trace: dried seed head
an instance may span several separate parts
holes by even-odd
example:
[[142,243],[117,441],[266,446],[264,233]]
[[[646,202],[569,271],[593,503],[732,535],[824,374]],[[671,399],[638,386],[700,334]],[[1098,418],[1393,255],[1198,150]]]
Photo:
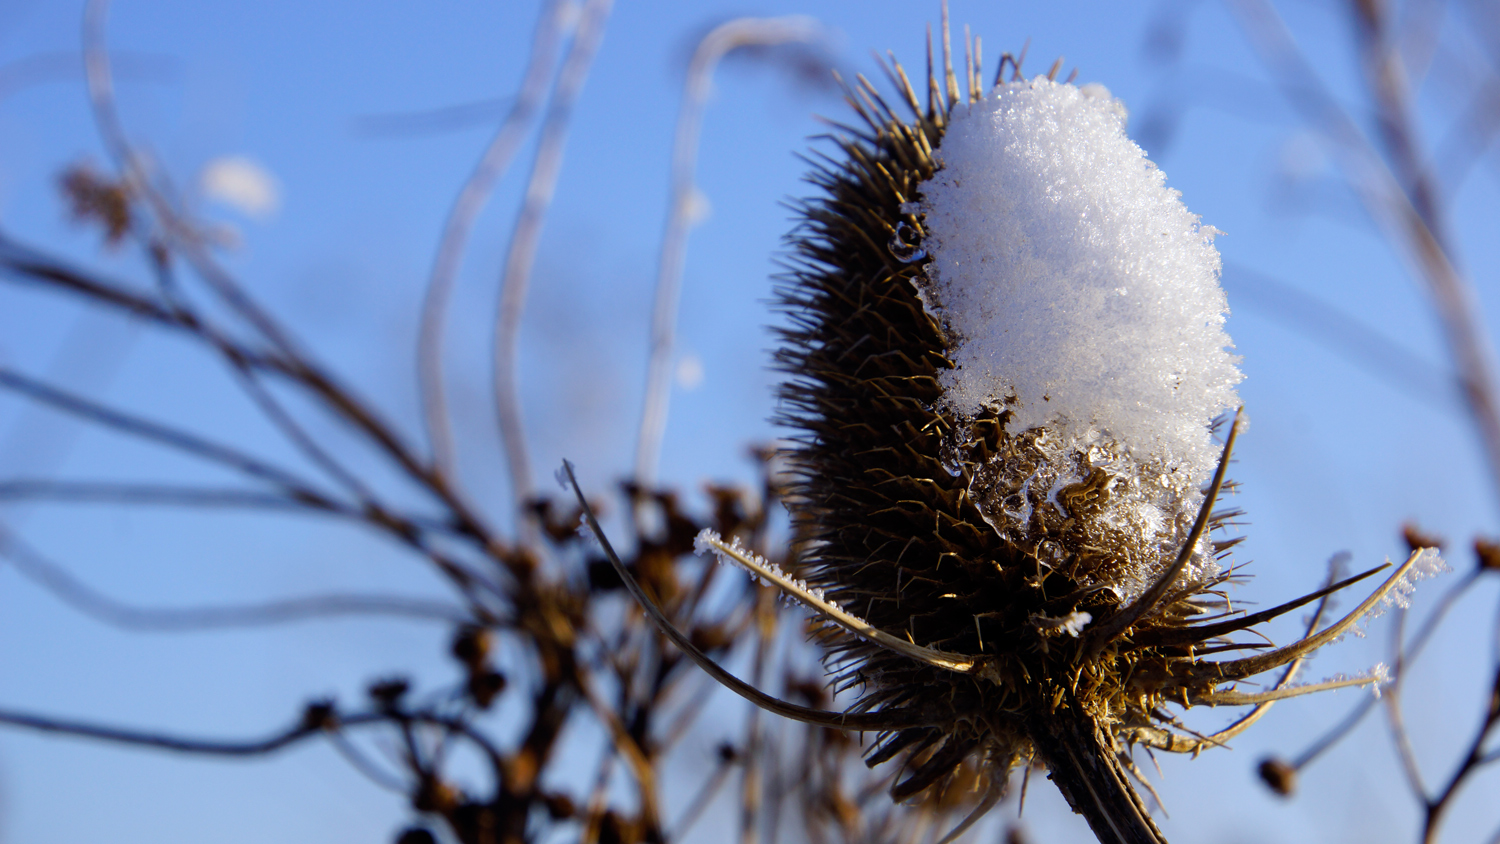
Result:
[[834,141],[843,155],[822,157],[809,179],[823,194],[804,203],[780,297],[791,322],[777,360],[784,372],[781,421],[800,432],[788,456],[797,478],[788,499],[804,553],[798,573],[769,572],[711,536],[699,541],[797,597],[830,622],[826,642],[839,687],[859,690],[855,712],[926,712],[932,724],[885,732],[870,754],[871,765],[903,755],[910,771],[891,791],[902,800],[950,778],[968,760],[978,761],[995,792],[1018,762],[1037,759],[1104,841],[1161,841],[1117,754],[1129,742],[1193,751],[1218,742],[1176,733],[1165,704],[1260,703],[1223,684],[1294,661],[1326,636],[1258,658],[1213,664],[1203,654],[1246,648],[1223,637],[1324,595],[1320,592],[1266,613],[1194,624],[1210,611],[1228,607],[1215,590],[1227,577],[1215,563],[1231,543],[1210,543],[1206,532],[1233,514],[1210,512],[1202,487],[1221,459],[1210,437],[1214,417],[1235,406],[1238,375],[1222,326],[1226,311],[1212,238],[1123,131],[1124,108],[1099,87],[1081,89],[1044,79],[1011,82],[982,96],[974,76],[964,102],[951,73],[930,80],[923,105],[898,65],[888,71],[911,116],[899,116],[863,77],[847,98],[866,125]]
[[[1014,542],[1035,542],[1067,531],[1082,543],[1113,552],[1082,580],[1110,587],[1130,601],[1174,561],[1219,455],[1208,434],[1212,419],[1239,405],[1233,387],[1241,379],[1222,326],[1227,308],[1218,280],[1220,261],[1213,235],[1165,184],[1165,177],[1124,133],[1124,107],[1099,84],[1080,88],[1040,78],[999,86],[981,99],[954,107],[936,152],[941,169],[918,186],[923,248],[932,258],[917,281],[926,312],[942,328],[950,367],[938,373],[942,404],[956,419],[949,471],[973,476],[967,491],[991,526]],[[964,421],[998,411],[1016,449],[972,461]],[[1188,582],[1204,583],[1219,573],[1205,539],[1184,573]]]
[[1263,760],[1258,767],[1258,773],[1265,784],[1277,794],[1283,797],[1289,797],[1295,792],[1297,783],[1297,769],[1285,761],[1278,758],[1271,757]]

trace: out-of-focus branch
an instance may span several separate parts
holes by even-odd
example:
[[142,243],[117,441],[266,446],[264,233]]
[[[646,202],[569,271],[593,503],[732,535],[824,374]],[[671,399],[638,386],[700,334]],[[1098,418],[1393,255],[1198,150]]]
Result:
[[635,481],[649,488],[655,483],[670,394],[670,376],[682,274],[688,234],[702,212],[694,178],[702,121],[715,68],[726,55],[739,48],[815,42],[823,38],[823,29],[815,20],[804,17],[739,18],[718,26],[698,43],[687,72],[673,144],[668,215],[660,251],[653,311],[646,385],[635,455]]
[[96,125],[107,149],[123,176],[126,184],[146,202],[171,245],[189,262],[208,285],[232,310],[275,348],[293,359],[306,359],[281,326],[246,294],[228,273],[222,269],[205,248],[205,237],[180,214],[163,191],[159,175],[130,143],[117,110],[106,33],[111,0],[89,0],[84,13],[82,36],[87,86]]
[[[168,197],[158,188],[157,177],[127,139],[116,109],[105,32],[110,0],[90,0],[84,14],[83,38],[89,93],[99,131],[122,173],[126,184],[145,201],[165,235],[165,243],[152,245],[180,254],[216,296],[276,350],[289,377],[367,437],[410,476],[449,507],[462,527],[487,544],[492,544],[477,515],[458,495],[442,474],[436,474],[368,404],[354,397],[315,363],[265,310],[246,294],[237,282],[214,260],[193,224],[180,215]],[[217,332],[199,332],[233,363],[240,366],[239,353],[245,350],[238,344],[214,341],[227,335]],[[179,322],[191,318],[200,325],[205,321],[177,308],[157,306]]]
[[187,453],[211,463],[215,463],[276,486],[289,497],[320,509],[334,511],[344,508],[333,499],[319,492],[311,484],[287,471],[227,445],[213,442],[193,434],[113,409],[83,397],[71,394],[0,366],[0,387],[25,396],[39,403],[79,417],[89,422]]
[[1224,269],[1225,282],[1238,305],[1247,303],[1265,316],[1332,350],[1370,375],[1414,397],[1456,410],[1464,408],[1461,386],[1451,373],[1405,348],[1402,343],[1386,336],[1352,317],[1343,310],[1311,295],[1295,286],[1241,265],[1226,261]]
[[588,0],[558,77],[540,136],[523,203],[506,252],[506,260],[499,288],[499,299],[493,335],[493,392],[498,424],[508,470],[519,543],[524,547],[535,546],[536,530],[524,506],[533,496],[533,484],[518,385],[519,328],[541,231],[556,186],[574,108],[602,39],[614,0]]
[[[19,712],[0,710],[0,723],[37,731],[189,754],[241,757],[271,754],[322,732],[325,727],[304,719],[293,726],[265,738],[243,741],[229,741],[185,738],[167,734],[119,728]],[[346,715],[338,719],[339,726],[357,726],[385,720],[386,715],[375,713]]]
[[8,561],[18,572],[67,605],[85,615],[115,627],[139,631],[180,632],[213,629],[254,627],[348,616],[379,616],[443,622],[456,625],[474,623],[473,615],[450,603],[399,596],[336,594],[269,601],[257,604],[170,609],[133,607],[115,600],[88,586],[5,528],[0,526],[0,557]]
[[509,110],[450,209],[427,285],[423,303],[417,352],[418,378],[422,397],[424,418],[435,470],[451,478],[454,469],[452,435],[443,371],[443,340],[451,291],[476,217],[487,202],[497,181],[509,168],[545,97],[559,46],[566,33],[565,19],[571,7],[571,0],[551,0],[544,6],[531,42],[531,53],[517,94]]
[[1492,486],[1500,494],[1500,403],[1495,396],[1494,357],[1471,286],[1456,268],[1436,207],[1436,192],[1420,154],[1404,93],[1405,85],[1392,52],[1384,18],[1374,3],[1355,0],[1351,9],[1359,23],[1363,59],[1376,107],[1385,151],[1384,157],[1323,85],[1269,0],[1237,0],[1234,4],[1246,32],[1293,107],[1331,142],[1348,182],[1376,224],[1398,245],[1424,284],[1442,324],[1473,424],[1485,452]]
[[1484,717],[1471,742],[1463,761],[1458,765],[1439,794],[1428,800],[1423,840],[1424,844],[1433,844],[1437,841],[1440,824],[1458,791],[1468,778],[1487,762],[1484,746],[1500,720],[1500,668],[1494,674]]

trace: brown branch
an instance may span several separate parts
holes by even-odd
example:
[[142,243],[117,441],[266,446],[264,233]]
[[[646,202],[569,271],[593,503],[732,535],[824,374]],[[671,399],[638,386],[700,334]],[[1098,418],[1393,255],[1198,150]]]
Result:
[[1423,838],[1424,844],[1433,844],[1437,839],[1438,828],[1452,800],[1466,779],[1485,763],[1486,755],[1482,748],[1500,720],[1500,669],[1497,669],[1493,678],[1484,718],[1471,743],[1464,760],[1453,773],[1442,791],[1435,798],[1428,799]]
[[[323,732],[324,725],[310,723],[305,718],[288,728],[261,739],[237,741],[186,738],[168,734],[114,727],[0,709],[0,724],[42,732],[167,751],[210,756],[249,757],[271,754]],[[359,726],[384,720],[389,716],[379,713],[365,713],[338,717],[337,726]]]
[[289,497],[319,509],[337,511],[345,509],[343,505],[315,490],[311,484],[288,471],[234,448],[167,425],[113,409],[87,398],[64,391],[4,367],[0,367],[0,388],[8,389],[35,401],[95,424],[174,449],[270,483],[280,488]]

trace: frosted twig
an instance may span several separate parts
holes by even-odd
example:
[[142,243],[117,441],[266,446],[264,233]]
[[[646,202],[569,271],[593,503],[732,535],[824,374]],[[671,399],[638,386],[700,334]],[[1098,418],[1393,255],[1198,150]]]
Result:
[[493,334],[493,395],[517,519],[518,534],[522,545],[534,545],[535,529],[523,505],[534,494],[517,380],[517,358],[520,322],[542,226],[555,190],[571,120],[572,111],[600,43],[613,0],[588,0],[559,75],[541,132],[523,204],[511,236],[499,288],[499,300]]
[[1435,549],[1417,549],[1369,596],[1341,620],[1320,632],[1273,651],[1242,659],[1223,662],[1207,661],[1194,666],[1194,672],[1202,676],[1235,679],[1247,677],[1272,669],[1314,651],[1345,633],[1363,618],[1394,589],[1420,563],[1426,552],[1436,554]]
[[[1330,590],[1319,599],[1315,610],[1306,625],[1304,638],[1316,633],[1329,606],[1340,573],[1347,558],[1345,554],[1341,553],[1333,556],[1329,561],[1325,589]],[[1221,744],[1240,734],[1266,714],[1275,701],[1270,700],[1256,706],[1256,708],[1224,729],[1209,737],[1216,743]],[[1293,682],[1304,660],[1300,657],[1289,662],[1273,689],[1279,690],[1287,687]]]
[[446,476],[453,471],[453,450],[443,375],[442,357],[445,323],[451,292],[475,219],[487,202],[497,180],[509,168],[546,93],[550,73],[555,64],[558,47],[565,34],[564,17],[573,0],[549,0],[541,15],[532,42],[532,51],[518,92],[509,110],[449,211],[424,295],[417,351],[418,377],[433,465]]
[[1192,698],[1194,703],[1217,706],[1230,706],[1262,704],[1292,697],[1349,687],[1372,685],[1378,697],[1382,686],[1390,682],[1390,673],[1384,664],[1378,664],[1366,674],[1352,677],[1338,677],[1317,683],[1284,685],[1279,683],[1276,688],[1256,693],[1244,693],[1233,691],[1215,691]]
[[[1500,490],[1500,402],[1495,393],[1494,355],[1471,284],[1457,269],[1442,222],[1438,217],[1428,163],[1418,158],[1408,105],[1399,91],[1404,76],[1395,57],[1385,54],[1383,19],[1360,20],[1361,45],[1380,124],[1386,132],[1388,164],[1348,113],[1323,86],[1276,10],[1265,0],[1239,0],[1235,5],[1250,39],[1281,86],[1289,102],[1332,141],[1348,183],[1378,226],[1406,249],[1406,257],[1417,275],[1426,281],[1426,291],[1442,323],[1450,355],[1456,367],[1471,418],[1485,451],[1492,486]],[[1397,173],[1410,177],[1404,185]]]
[[661,632],[688,657],[717,682],[759,707],[796,721],[843,730],[888,730],[930,725],[930,718],[922,713],[902,710],[853,713],[837,713],[791,704],[768,695],[725,670],[703,653],[665,615],[619,558],[595,517],[591,506],[584,497],[577,483],[570,463],[564,460],[562,472],[582,509],[584,522],[597,538],[607,558],[631,594]]
[[714,553],[720,560],[737,564],[813,610],[827,617],[830,621],[849,632],[887,649],[927,664],[959,673],[971,673],[979,669],[980,663],[976,658],[928,648],[894,637],[845,610],[835,602],[825,597],[823,591],[788,575],[777,565],[742,547],[737,538],[726,544],[712,529],[704,529],[695,540],[695,549],[699,554]]
[[778,18],[738,18],[714,28],[697,45],[687,73],[675,133],[671,166],[671,194],[658,263],[646,384],[635,455],[635,481],[648,487],[654,484],[670,398],[670,374],[682,274],[689,230],[696,222],[699,201],[694,181],[700,131],[714,70],[721,59],[730,52],[743,47],[815,42],[823,30],[812,18],[797,16]]

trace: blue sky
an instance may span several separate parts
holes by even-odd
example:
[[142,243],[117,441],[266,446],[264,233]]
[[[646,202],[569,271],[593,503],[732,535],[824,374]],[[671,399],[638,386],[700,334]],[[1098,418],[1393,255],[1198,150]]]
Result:
[[[1219,237],[1250,425],[1235,467],[1249,538],[1236,556],[1257,576],[1234,595],[1266,606],[1315,586],[1331,553],[1348,549],[1360,568],[1400,554],[1398,527],[1410,518],[1465,549],[1470,536],[1493,529],[1497,499],[1468,426],[1441,382],[1447,367],[1437,323],[1399,254],[1375,233],[1323,153],[1283,103],[1227,8],[1213,2],[1004,4],[953,0],[952,21],[983,36],[986,67],[1029,42],[1028,71],[1041,72],[1058,56],[1126,101],[1132,133]],[[519,79],[537,9],[530,3],[213,2],[121,0],[110,16],[121,112],[129,135],[189,192],[204,164],[230,154],[258,161],[280,184],[279,209],[260,219],[203,200],[202,214],[239,232],[229,266],[325,360],[415,436],[418,421],[412,351],[421,292],[444,215]],[[868,51],[890,49],[916,73],[936,2],[620,2],[579,105],[521,339],[525,413],[539,476],[567,455],[595,490],[627,471],[640,403],[650,291],[667,200],[667,170],[681,78],[696,37],[732,15],[810,14],[826,24],[838,67],[876,77]],[[451,680],[439,627],[395,622],[341,621],[182,636],[115,631],[66,608],[6,567],[0,567],[0,706],[205,734],[252,735],[284,723],[310,695],[357,698],[368,679],[398,670],[432,682]],[[674,393],[662,477],[690,488],[709,478],[749,478],[746,445],[774,438],[770,280],[792,220],[782,201],[809,193],[797,155],[846,110],[835,94],[764,63],[735,58],[720,69],[702,133],[698,182],[711,210],[687,247],[679,352],[702,363],[703,384]],[[399,797],[380,792],[323,747],[247,764],[193,761],[0,730],[0,840],[383,840],[406,816]],[[290,519],[5,505],[0,518],[96,589],[141,606],[190,606],[346,589],[441,594],[427,573],[358,531]],[[1347,692],[1279,706],[1230,751],[1162,761],[1169,838],[1226,841],[1379,841],[1412,839],[1416,809],[1401,788],[1388,738],[1374,721],[1308,775],[1297,801],[1276,801],[1253,780],[1253,765],[1267,751],[1295,753],[1357,700]],[[141,279],[145,268],[68,221],[54,179],[67,164],[107,160],[89,116],[78,58],[81,3],[11,0],[0,6],[0,222],[6,231],[105,272]],[[134,330],[32,290],[0,287],[0,361],[27,372],[48,373],[123,405],[284,456],[288,454],[216,365],[173,340]],[[532,150],[526,147],[482,217],[460,278],[449,345],[465,481],[491,513],[505,512],[505,488],[486,390],[488,321],[503,252]],[[1479,710],[1479,679],[1492,659],[1492,583],[1458,608],[1453,632],[1415,672],[1410,723],[1430,780],[1440,780]],[[0,401],[0,475],[204,479],[206,469]],[[1488,156],[1450,199],[1456,239],[1490,325],[1494,325],[1496,160]],[[1349,32],[1329,3],[1293,3],[1282,12],[1335,92],[1357,107]],[[1380,621],[1312,662],[1309,679],[1360,670],[1385,657],[1388,631]],[[1049,788],[1037,788],[1026,810],[1037,841],[1065,840],[1080,829]],[[1376,333],[1383,353],[1340,346],[1322,312],[1306,296]],[[1472,840],[1494,830],[1493,811],[1469,805],[1452,818],[1449,841]],[[478,102],[478,119],[434,129],[411,116]],[[1461,92],[1435,71],[1423,117],[1445,115]],[[1380,361],[1392,352],[1419,361],[1411,377]],[[1193,724],[1212,730],[1228,716],[1195,710]],[[1451,560],[1461,572],[1473,563],[1462,549]],[[1429,584],[1422,608],[1448,584]],[[1466,24],[1455,12],[1444,37]]]

